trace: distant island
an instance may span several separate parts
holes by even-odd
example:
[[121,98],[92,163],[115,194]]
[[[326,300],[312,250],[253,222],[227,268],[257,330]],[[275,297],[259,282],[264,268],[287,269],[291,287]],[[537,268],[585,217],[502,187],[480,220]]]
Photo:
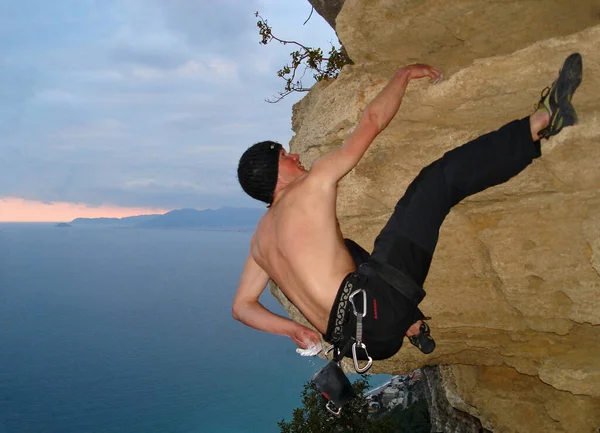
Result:
[[189,208],[174,210],[162,215],[143,215],[120,218],[76,218],[69,224],[76,226],[113,227],[146,228],[192,228],[218,230],[246,230],[254,228],[264,213],[265,209],[253,208],[244,208],[225,207],[217,209],[198,210]]
[[64,228],[72,227],[71,224],[62,222],[57,224],[56,223],[55,227]]

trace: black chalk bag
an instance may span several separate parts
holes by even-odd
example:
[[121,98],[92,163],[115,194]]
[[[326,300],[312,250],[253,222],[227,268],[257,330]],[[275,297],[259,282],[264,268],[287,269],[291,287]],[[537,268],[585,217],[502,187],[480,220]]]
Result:
[[[328,401],[327,408],[333,414],[339,416],[341,412],[341,408],[351,400],[356,394],[349,380],[336,361],[331,361],[313,375],[312,380],[316,387],[325,397]],[[332,408],[332,402],[336,406]]]

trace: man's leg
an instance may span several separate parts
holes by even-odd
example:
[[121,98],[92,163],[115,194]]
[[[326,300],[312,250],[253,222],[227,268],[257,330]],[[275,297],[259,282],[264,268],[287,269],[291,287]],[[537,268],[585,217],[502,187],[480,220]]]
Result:
[[[437,243],[440,227],[452,207],[466,197],[490,187],[504,182],[520,172],[535,158],[541,155],[537,132],[548,124],[548,113],[536,112],[531,118],[512,122],[497,131],[487,134],[451,151],[421,171],[398,203],[391,217],[375,241],[372,259],[395,267],[407,274],[419,285],[423,287]],[[425,353],[429,353],[435,349],[435,342],[429,336],[429,327],[423,323],[424,315],[418,310],[415,314],[413,325],[405,332],[410,341]]]
[[581,81],[582,65],[581,56],[576,53],[569,56],[560,71],[558,78],[539,103],[537,112],[527,118],[511,122],[498,130],[484,135],[448,152],[441,158],[422,170],[399,201],[390,219],[377,238],[372,255],[373,259],[396,267],[408,273],[418,285],[423,285],[436,246],[441,225],[452,207],[463,199],[489,187],[503,183],[519,173],[541,154],[539,139],[555,135],[565,126],[575,124],[577,116],[571,104],[572,96]]
[[[489,133],[448,152],[441,158],[422,170],[398,203],[390,219],[377,238],[372,256],[373,260],[393,266],[410,275],[416,283],[423,286],[437,242],[441,224],[452,207],[466,197],[508,180],[519,173],[541,154],[539,141],[541,137],[547,138],[558,133],[563,127],[576,123],[576,115],[571,103],[572,96],[581,80],[581,56],[573,53],[565,62],[557,80],[538,105],[538,111],[528,118],[512,122],[493,132]],[[415,317],[417,322],[408,332],[417,334],[421,317]]]
[[452,207],[467,197],[495,185],[505,182],[520,172],[536,158],[540,156],[540,144],[537,140],[537,131],[546,126],[549,117],[547,113],[539,111],[529,118],[511,122],[498,130],[484,135],[448,152],[444,156],[423,169],[408,188],[405,194],[398,202],[392,215],[375,241],[372,257],[376,261],[394,266],[409,274],[418,285],[423,285],[437,244],[440,227]]

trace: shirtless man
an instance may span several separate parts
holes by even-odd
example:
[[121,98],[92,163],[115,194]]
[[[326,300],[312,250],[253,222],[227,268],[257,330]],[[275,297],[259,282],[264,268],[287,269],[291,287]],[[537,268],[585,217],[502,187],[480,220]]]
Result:
[[[576,53],[568,57],[551,88],[543,94],[536,112],[527,118],[515,121],[448,152],[441,158],[422,170],[398,203],[390,219],[376,240],[372,255],[360,250],[354,255],[348,248],[357,245],[344,241],[336,215],[337,183],[355,167],[378,134],[383,131],[398,111],[407,86],[412,79],[429,78],[433,83],[441,79],[441,72],[432,66],[416,64],[400,68],[364,111],[356,128],[340,147],[316,160],[309,171],[302,166],[298,155],[286,152],[280,144],[270,141],[258,143],[248,149],[239,161],[238,177],[243,189],[251,196],[268,204],[269,208],[257,226],[232,308],[234,318],[258,330],[288,336],[301,348],[320,342],[321,334],[348,355],[348,342],[356,338],[356,320],[349,298],[350,292],[360,288],[365,291],[353,300],[366,315],[362,320],[365,352],[358,359],[384,359],[394,355],[400,348],[404,335],[413,336],[411,342],[428,354],[435,346],[418,305],[426,293],[422,289],[437,241],[440,226],[453,205],[470,195],[514,177],[540,155],[540,139],[555,135],[564,127],[576,123],[576,115],[570,101],[581,80],[582,58]],[[259,303],[259,297],[271,277],[318,332],[269,311]]]

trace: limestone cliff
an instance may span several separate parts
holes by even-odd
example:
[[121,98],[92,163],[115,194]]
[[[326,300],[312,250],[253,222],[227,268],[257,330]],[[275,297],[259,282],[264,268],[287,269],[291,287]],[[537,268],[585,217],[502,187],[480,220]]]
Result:
[[335,22],[338,15],[344,3],[344,0],[308,0],[313,7],[327,22],[331,27],[335,29]]
[[596,0],[511,1],[507,0],[346,0],[336,19],[336,32],[356,65],[345,67],[337,80],[318,84],[294,108],[292,150],[300,153],[305,167],[326,152],[341,144],[358,120],[361,112],[398,66],[417,61],[437,65],[446,72],[446,80],[434,86],[422,80],[410,83],[399,114],[376,140],[359,165],[340,183],[338,213],[344,234],[370,250],[375,237],[406,188],[421,169],[450,149],[511,120],[530,115],[542,89],[553,81],[565,57],[574,50],[582,53],[584,61],[583,83],[573,99],[581,122],[542,144],[542,158],[507,183],[475,195],[455,207],[442,227],[438,246],[425,287],[427,295],[421,306],[427,315],[438,345],[436,351],[427,357],[408,344],[393,358],[374,364],[373,372],[402,373],[423,365],[445,365],[441,372],[449,399],[456,408],[478,416],[486,428],[498,432],[596,432],[600,425],[600,2]]

